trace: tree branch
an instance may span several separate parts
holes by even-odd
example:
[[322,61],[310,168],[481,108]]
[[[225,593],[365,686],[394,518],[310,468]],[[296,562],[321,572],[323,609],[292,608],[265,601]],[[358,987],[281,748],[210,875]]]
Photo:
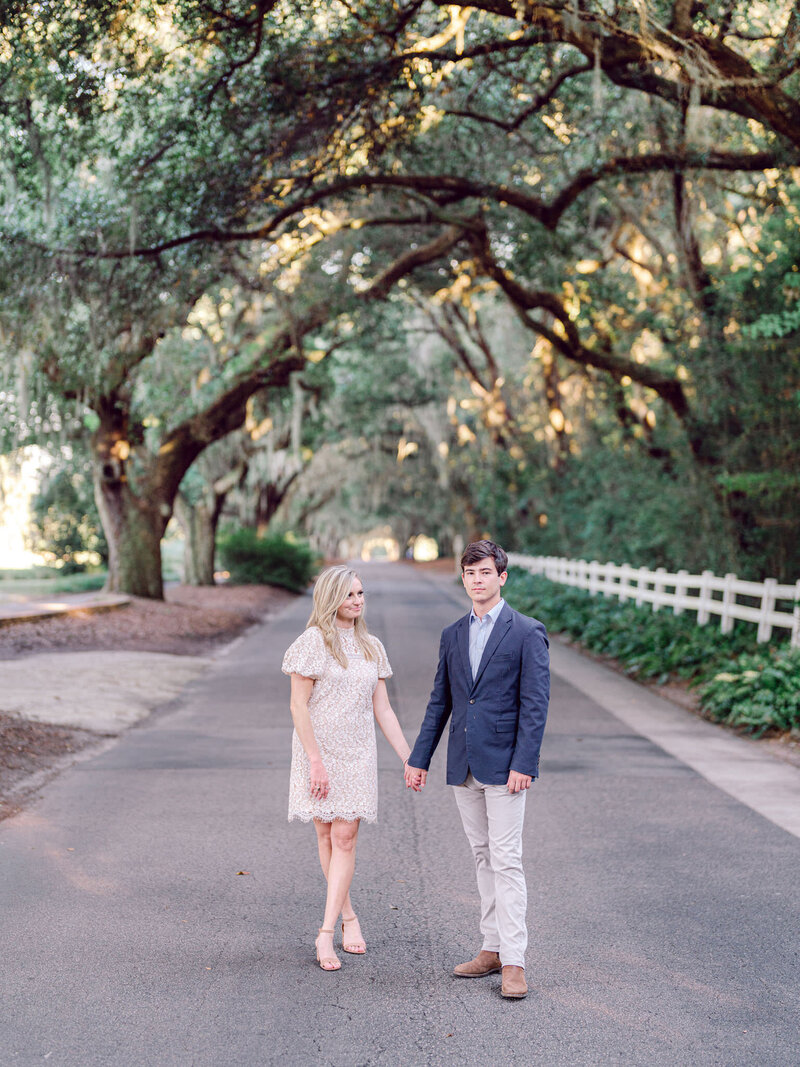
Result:
[[570,67],[563,71],[552,80],[548,87],[514,118],[508,121],[504,121],[491,116],[478,113],[468,110],[446,110],[445,114],[460,117],[465,117],[478,121],[495,125],[507,132],[515,132],[533,114],[552,100],[565,81],[577,75],[587,72],[592,69],[592,63],[585,62]]
[[316,306],[303,316],[302,323],[280,331],[272,340],[267,351],[270,355],[269,363],[242,372],[229,387],[203,410],[193,415],[171,431],[163,440],[156,459],[155,481],[160,499],[171,501],[184,475],[196,458],[211,444],[243,425],[247,411],[247,400],[262,389],[286,386],[293,372],[305,367],[305,358],[295,350],[296,329],[304,334],[326,322],[330,315],[330,308],[327,304]]
[[281,225],[308,208],[346,193],[382,188],[412,190],[433,198],[439,193],[450,200],[484,199],[515,207],[552,230],[556,229],[562,215],[582,193],[602,179],[619,174],[641,174],[658,171],[691,170],[754,171],[796,164],[797,160],[780,152],[701,152],[680,149],[613,158],[600,165],[581,170],[550,203],[517,187],[476,181],[457,175],[443,174],[426,175],[364,174],[340,180],[314,190],[278,210],[268,222],[249,230],[224,230],[216,227],[203,229],[150,246],[124,250],[92,251],[61,250],[65,254],[90,256],[94,258],[121,259],[131,257],[152,258],[178,247],[195,242],[228,243],[268,239]]
[[376,277],[361,295],[379,299],[385,297],[396,282],[410,273],[420,266],[425,265],[439,258],[456,245],[464,236],[464,228],[453,226],[429,243],[412,249],[405,253]]
[[[800,147],[800,103],[778,88],[774,75],[764,76],[743,56],[729,48],[722,39],[695,32],[686,13],[684,0],[677,0],[675,7],[678,22],[669,29],[649,21],[646,35],[625,30],[610,14],[573,11],[562,3],[513,2],[509,0],[475,0],[471,7],[509,18],[534,29],[541,41],[569,44],[581,51],[589,62],[597,60],[601,69],[615,84],[644,91],[678,105],[685,97],[688,83],[698,87],[701,105],[735,113],[762,123]],[[447,7],[447,0],[431,0],[436,7]],[[679,72],[672,76],[665,72],[674,66]]]
[[[476,260],[486,275],[495,281],[521,315],[526,325],[550,342],[553,347],[575,362],[607,371],[617,379],[626,376],[653,390],[664,399],[683,423],[691,427],[692,417],[688,401],[681,382],[674,376],[614,353],[605,345],[587,346],[581,339],[577,329],[559,297],[551,292],[527,289],[498,264],[491,251],[488,234],[485,229],[482,234],[473,232],[471,241]],[[540,319],[531,318],[530,311],[542,310],[552,316],[561,327],[560,332]]]

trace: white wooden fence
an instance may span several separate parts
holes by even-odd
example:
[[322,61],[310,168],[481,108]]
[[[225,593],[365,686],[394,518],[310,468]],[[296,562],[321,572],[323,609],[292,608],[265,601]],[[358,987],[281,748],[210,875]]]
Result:
[[706,625],[712,616],[719,616],[721,633],[730,633],[736,619],[757,624],[757,642],[768,642],[774,628],[790,629],[792,647],[800,647],[800,579],[793,585],[782,585],[772,578],[760,583],[740,580],[733,573],[720,577],[707,570],[698,576],[682,570],[673,574],[660,567],[655,571],[630,566],[554,557],[509,554],[509,562],[556,582],[627,601],[632,600],[638,605],[650,603],[654,612],[668,606],[677,616],[686,611],[697,612],[697,625]]

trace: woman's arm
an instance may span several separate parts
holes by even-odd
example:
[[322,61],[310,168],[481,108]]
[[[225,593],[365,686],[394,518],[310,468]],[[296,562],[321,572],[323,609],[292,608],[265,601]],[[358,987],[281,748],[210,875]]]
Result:
[[296,732],[310,762],[310,785],[311,793],[322,798],[327,797],[329,789],[329,779],[321,758],[312,725],[308,705],[315,680],[292,672],[291,679],[290,709]]
[[405,763],[411,751],[395,713],[390,704],[385,680],[380,679],[373,693],[373,708],[376,720],[382,732],[400,759]]

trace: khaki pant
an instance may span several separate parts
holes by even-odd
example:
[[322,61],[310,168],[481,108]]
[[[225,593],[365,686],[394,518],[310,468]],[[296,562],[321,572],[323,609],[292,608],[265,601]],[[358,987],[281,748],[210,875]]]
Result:
[[477,879],[481,902],[481,930],[484,950],[499,952],[502,965],[524,966],[527,943],[526,909],[527,893],[522,861],[522,835],[527,789],[511,795],[505,785],[488,785],[478,782],[470,772],[464,784],[454,790],[464,829],[475,859]]

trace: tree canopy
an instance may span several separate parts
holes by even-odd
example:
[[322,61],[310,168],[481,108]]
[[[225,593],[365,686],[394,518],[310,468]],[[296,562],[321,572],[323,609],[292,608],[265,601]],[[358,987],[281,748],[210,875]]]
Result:
[[3,169],[0,306],[4,446],[91,436],[98,502],[109,542],[113,585],[160,596],[158,544],[184,478],[207,447],[245,426],[254,403],[276,411],[292,388],[316,399],[302,409],[305,458],[271,512],[331,543],[323,528],[389,519],[404,536],[423,527],[450,545],[454,536],[493,531],[510,546],[659,563],[725,566],[753,575],[793,576],[800,566],[798,484],[800,404],[797,175],[800,164],[800,15],[790,2],[726,3],[489,0],[464,7],[431,0],[251,0],[223,5],[198,1],[2,5],[0,108]]

